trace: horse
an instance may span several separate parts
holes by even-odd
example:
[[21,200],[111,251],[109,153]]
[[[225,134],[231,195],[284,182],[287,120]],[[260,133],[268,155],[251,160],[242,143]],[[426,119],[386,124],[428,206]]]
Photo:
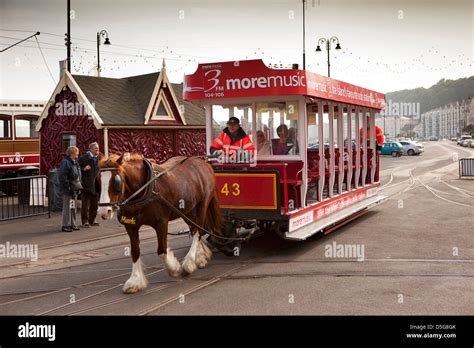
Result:
[[[100,200],[98,214],[105,220],[110,220],[116,211],[120,222],[124,225],[131,243],[132,272],[122,289],[125,294],[135,293],[147,287],[147,281],[140,258],[139,235],[139,228],[143,225],[151,226],[156,231],[158,244],[157,253],[170,276],[175,277],[191,274],[198,268],[205,268],[212,256],[212,250],[204,239],[201,239],[203,232],[189,225],[192,236],[192,244],[181,265],[171,250],[167,247],[168,221],[181,217],[168,204],[170,203],[194,223],[215,234],[221,235],[222,219],[216,191],[215,177],[212,167],[202,159],[197,157],[174,157],[159,166],[155,160],[148,160],[138,153],[124,153],[99,160],[101,188]],[[153,181],[146,189],[142,188],[148,181]],[[143,191],[132,197],[141,187]],[[155,175],[161,175],[155,180],[151,180]],[[169,202],[167,205],[162,198]]]

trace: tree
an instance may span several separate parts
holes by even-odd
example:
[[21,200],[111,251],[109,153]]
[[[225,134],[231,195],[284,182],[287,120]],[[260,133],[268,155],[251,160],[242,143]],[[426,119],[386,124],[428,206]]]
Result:
[[474,124],[471,124],[467,125],[465,128],[464,126],[463,132],[468,132],[466,133],[474,134]]

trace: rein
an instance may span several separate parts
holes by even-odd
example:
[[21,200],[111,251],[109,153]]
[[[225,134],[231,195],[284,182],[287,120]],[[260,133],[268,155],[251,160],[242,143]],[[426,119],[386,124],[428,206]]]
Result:
[[[157,174],[158,175],[153,175],[154,172],[152,164],[145,158],[142,160],[148,169],[148,177],[152,179],[150,179],[141,187],[129,197],[124,200],[120,202],[98,203],[98,206],[111,206],[115,208],[125,208],[138,205],[145,205],[148,201],[152,199],[153,189],[150,189],[150,185],[156,180],[168,172],[185,162],[188,158],[187,157],[182,160],[178,162],[174,165]],[[147,190],[143,198],[133,201],[141,192],[146,189]],[[111,171],[117,171],[118,168],[112,168],[103,168],[98,172]]]
[[[209,235],[222,240],[233,241],[245,241],[249,240],[252,234],[245,237],[226,237],[215,234],[205,229],[194,222],[159,193],[154,191],[150,186],[153,183],[160,177],[174,169],[179,165],[183,164],[188,158],[187,157],[161,172],[156,175],[153,175],[154,171],[151,163],[147,159],[143,159],[144,163],[148,166],[150,172],[149,176],[153,176],[147,182],[129,197],[120,202],[100,203],[97,205],[102,206],[111,206],[120,210],[120,208],[126,208],[131,206],[142,205],[146,204],[155,197],[167,206],[171,210],[183,219],[187,223],[205,234],[209,234]],[[143,190],[147,190],[143,198],[138,199],[137,201],[133,201]],[[117,171],[118,168],[104,168],[99,171]]]
[[231,241],[245,241],[249,240],[252,234],[245,237],[224,237],[213,233],[205,229],[197,224],[188,217],[181,211],[165,198],[157,192],[153,192],[154,195],[165,204],[168,208],[174,212],[179,216],[187,223],[191,225],[200,231],[204,233],[219,239]]
[[[129,197],[122,202],[118,203],[119,208],[120,207],[125,207],[132,204],[129,203],[139,194],[144,190],[148,188],[155,181],[163,175],[172,170],[183,163],[188,159],[188,156],[171,167],[155,175],[139,189],[135,192]],[[147,161],[149,165],[150,169],[152,167],[151,163]],[[133,203],[133,205],[135,204],[137,203]]]

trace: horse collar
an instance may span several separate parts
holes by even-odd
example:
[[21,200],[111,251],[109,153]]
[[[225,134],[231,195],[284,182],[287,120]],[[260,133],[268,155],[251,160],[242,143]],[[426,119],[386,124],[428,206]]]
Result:
[[131,197],[131,200],[127,199],[123,202],[119,203],[119,207],[123,210],[129,210],[131,207],[134,211],[136,209],[140,209],[148,204],[153,198],[153,185],[146,184],[150,182],[154,175],[153,167],[151,163],[148,159],[144,158],[143,161],[145,168],[146,166],[147,174],[144,186],[147,185],[144,194],[140,197],[136,198]]

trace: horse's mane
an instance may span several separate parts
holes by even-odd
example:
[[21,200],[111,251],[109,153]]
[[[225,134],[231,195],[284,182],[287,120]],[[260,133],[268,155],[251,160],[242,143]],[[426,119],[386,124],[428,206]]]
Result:
[[145,158],[142,154],[136,153],[130,153],[130,158],[129,156],[128,161],[141,161]]
[[116,153],[111,154],[107,157],[102,157],[99,162],[100,162],[101,167],[107,167],[111,166],[108,164],[115,164],[117,161],[122,155],[127,156],[126,161],[129,162],[134,162],[141,161],[145,158],[142,154],[134,152],[130,153],[126,153],[121,154],[114,154]]

